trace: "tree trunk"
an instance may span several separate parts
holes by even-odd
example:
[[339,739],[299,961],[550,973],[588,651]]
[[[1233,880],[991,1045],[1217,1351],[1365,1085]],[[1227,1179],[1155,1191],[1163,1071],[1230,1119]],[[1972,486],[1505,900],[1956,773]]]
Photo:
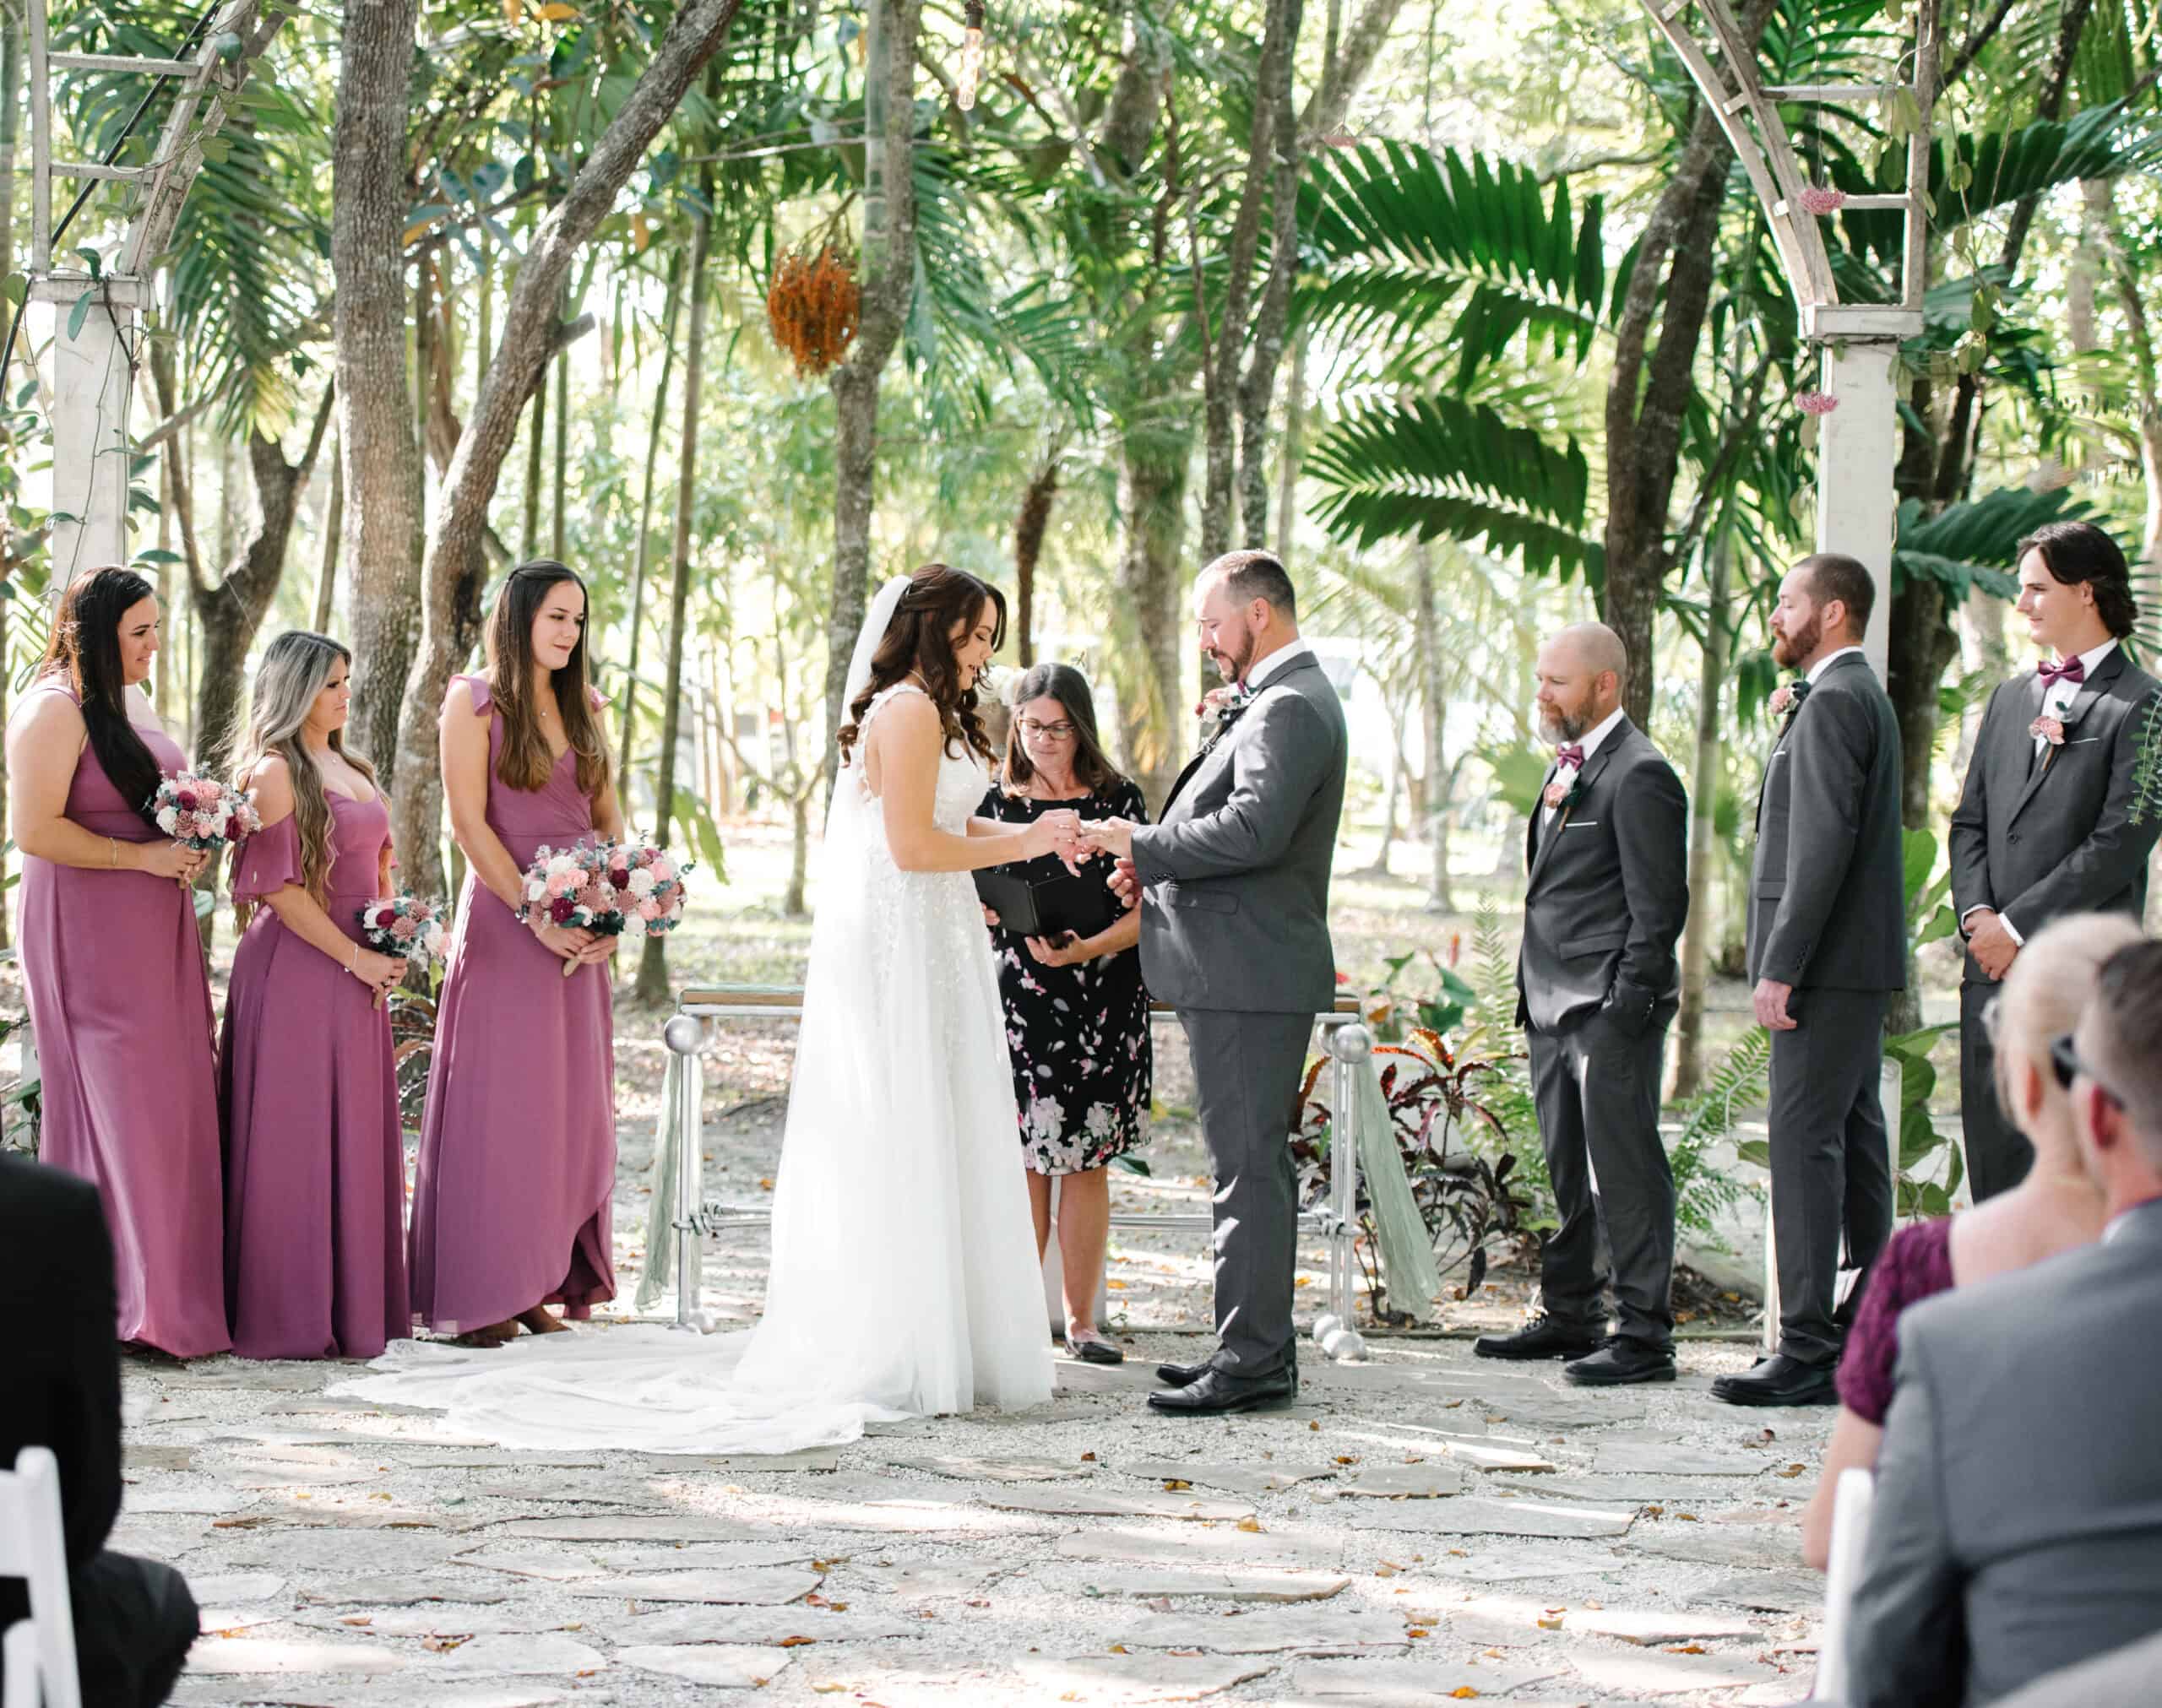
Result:
[[[1616,333],[1614,363],[1606,399],[1607,496],[1602,615],[1626,645],[1630,667],[1624,708],[1638,727],[1649,727],[1654,677],[1654,629],[1669,568],[1669,509],[1679,469],[1681,427],[1695,393],[1694,366],[1715,271],[1717,225],[1733,155],[1713,111],[1698,100],[1687,143],[1644,226]],[[1773,11],[1772,0],[1746,0],[1736,21],[1746,46],[1753,52]]]
[[1271,106],[1273,237],[1269,269],[1252,331],[1252,351],[1239,387],[1240,464],[1239,478],[1243,544],[1250,549],[1266,549],[1268,534],[1267,462],[1268,427],[1278,371],[1281,366],[1299,248],[1297,205],[1300,156],[1293,95],[1293,64],[1301,9],[1295,0],[1289,48],[1274,68],[1275,82],[1260,90],[1260,98]]
[[617,746],[618,767],[626,803],[634,755],[633,740],[644,599],[652,538],[651,519],[655,494],[659,451],[664,428],[673,363],[680,296],[681,256],[671,261],[663,317],[663,364],[655,393],[645,457],[633,577],[629,598],[627,657]]
[[836,409],[834,573],[828,626],[824,756],[828,789],[837,774],[837,734],[848,713],[842,703],[849,664],[868,605],[871,521],[875,499],[877,415],[881,377],[903,330],[913,287],[915,205],[912,167],[915,117],[913,88],[922,0],[868,0],[866,44],[865,180],[861,305],[857,333],[845,359],[828,376]]
[[1037,570],[1059,480],[1059,453],[1056,449],[1047,455],[1025,487],[1015,528],[1014,543],[1017,653],[1021,668],[1025,670],[1035,663],[1035,595]]
[[1141,787],[1153,817],[1160,814],[1182,762],[1179,733],[1187,722],[1181,683],[1181,629],[1176,617],[1190,442],[1185,436],[1146,430],[1127,436],[1121,446],[1119,502],[1125,529],[1117,578],[1119,594],[1135,626],[1136,659],[1117,674],[1123,768]]
[[1427,832],[1431,867],[1427,910],[1448,914],[1455,911],[1448,866],[1448,820],[1453,803],[1454,771],[1444,761],[1447,699],[1440,640],[1437,592],[1431,545],[1422,540],[1414,545],[1415,639],[1417,654],[1426,770],[1429,781],[1426,794]]
[[1287,388],[1285,435],[1279,462],[1278,511],[1274,550],[1279,561],[1290,569],[1297,514],[1297,490],[1302,466],[1309,345],[1308,329],[1302,326],[1293,344],[1290,375]]
[[530,408],[525,488],[523,497],[521,559],[530,561],[540,555],[540,502],[545,483],[547,388],[545,379],[534,388]]
[[[710,254],[714,177],[710,165],[703,173],[701,207],[694,213],[693,244],[688,273],[689,322],[684,371],[684,395],[678,482],[674,515],[670,617],[663,700],[660,749],[656,767],[655,841],[665,846],[669,841],[674,810],[683,691],[682,675],[697,493],[697,452],[709,296],[708,269]],[[669,995],[665,936],[651,935],[645,941],[637,977],[636,994],[639,1000],[656,1004]]]
[[400,761],[415,767],[416,786],[399,794],[396,830],[414,888],[435,888],[442,781],[435,762],[437,716],[448,677],[477,639],[489,507],[524,409],[556,350],[560,292],[577,254],[611,213],[618,193],[729,31],[739,0],[690,0],[678,9],[641,75],[585,158],[567,192],[535,227],[505,306],[501,338],[443,484],[438,517],[425,570],[422,642],[408,681],[399,737]]
[[277,440],[256,433],[247,447],[258,500],[255,524],[215,586],[198,580],[189,588],[202,642],[202,667],[193,714],[196,767],[205,773],[224,775],[240,730],[249,649],[282,580],[299,498],[319,454],[335,402],[326,391],[299,462],[289,464]]
[[1731,531],[1723,528],[1709,554],[1704,641],[1702,648],[1687,862],[1691,911],[1682,944],[1674,1096],[1679,1098],[1694,1094],[1703,1074],[1704,1012],[1716,911],[1710,903],[1709,886],[1716,845],[1716,806],[1724,751],[1723,697],[1730,643],[1729,610],[1735,564]]
[[334,596],[345,511],[344,468],[340,449],[334,445],[331,460],[331,481],[323,528],[313,619],[314,632],[328,634],[334,607]]
[[[1235,470],[1234,425],[1240,385],[1241,362],[1249,340],[1253,274],[1259,243],[1263,204],[1274,176],[1278,112],[1286,104],[1277,93],[1290,79],[1304,0],[1264,0],[1264,24],[1256,84],[1256,100],[1240,198],[1226,248],[1224,300],[1213,315],[1203,296],[1196,299],[1204,324],[1203,401],[1204,491],[1202,511],[1202,556],[1210,561],[1230,549]],[[1296,163],[1296,138],[1290,144]]]
[[808,916],[807,893],[811,808],[817,791],[800,789],[790,794],[789,803],[791,818],[791,865],[784,898],[784,913],[793,919]]
[[344,19],[333,143],[333,229],[334,384],[345,404],[340,441],[346,499],[345,557],[350,567],[350,630],[356,660],[351,726],[355,746],[374,761],[384,787],[396,794],[397,733],[408,673],[421,632],[420,563],[416,553],[422,476],[408,398],[404,232],[411,199],[405,176],[408,88],[415,56],[418,0],[374,0],[350,9]]
[[1302,139],[1326,138],[1343,125],[1350,103],[1367,77],[1402,8],[1404,0],[1369,0],[1328,57],[1323,85],[1314,92],[1299,118],[1298,128]]
[[553,471],[551,491],[551,555],[557,561],[568,561],[566,503],[567,500],[569,364],[568,348],[566,344],[557,354],[556,369]]

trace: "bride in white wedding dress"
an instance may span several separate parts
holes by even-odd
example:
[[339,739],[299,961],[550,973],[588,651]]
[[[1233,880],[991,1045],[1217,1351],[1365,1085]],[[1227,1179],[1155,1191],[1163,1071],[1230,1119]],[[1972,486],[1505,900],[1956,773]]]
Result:
[[970,818],[987,785],[988,747],[975,712],[975,682],[1004,635],[1003,597],[971,576],[937,564],[886,583],[867,615],[847,680],[841,771],[828,821],[795,1073],[774,1204],[771,1262],[763,1315],[754,1330],[700,1339],[651,1326],[530,1337],[485,1351],[403,1342],[335,1392],[443,1409],[447,1427],[510,1446],[769,1454],[856,1439],[869,1421],[1046,1402],[1052,1374],[998,989],[971,870],[1073,849],[1076,815],[1046,815],[1024,829]]

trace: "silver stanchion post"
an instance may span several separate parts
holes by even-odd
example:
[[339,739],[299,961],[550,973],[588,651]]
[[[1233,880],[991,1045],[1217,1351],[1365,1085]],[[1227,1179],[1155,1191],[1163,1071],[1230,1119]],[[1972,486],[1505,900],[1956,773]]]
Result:
[[702,1250],[697,1222],[702,1200],[700,1096],[703,1079],[697,1056],[703,1038],[703,1022],[693,1016],[678,1013],[664,1025],[664,1041],[673,1056],[675,1096],[665,1103],[661,1118],[671,1124],[677,1148],[675,1217],[676,1304],[676,1327],[684,1329],[703,1328],[699,1303],[702,1272]]
[[1355,1327],[1355,1240],[1359,1126],[1361,1102],[1359,1078],[1371,1057],[1373,1038],[1366,1026],[1353,1022],[1333,1028],[1327,1044],[1333,1060],[1333,1106],[1330,1147],[1329,1309],[1315,1324],[1314,1335],[1326,1357],[1339,1360],[1363,1357],[1364,1341]]

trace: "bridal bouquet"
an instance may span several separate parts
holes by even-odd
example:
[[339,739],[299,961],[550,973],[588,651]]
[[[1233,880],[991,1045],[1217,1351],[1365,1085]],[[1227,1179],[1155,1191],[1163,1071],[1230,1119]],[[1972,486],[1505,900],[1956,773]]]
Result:
[[194,850],[216,850],[243,840],[262,828],[253,796],[214,778],[184,771],[163,779],[151,800],[151,811],[160,828],[181,843]]
[[446,952],[448,935],[440,904],[404,893],[372,900],[358,909],[356,916],[368,948],[422,966],[442,958]]
[[[600,935],[623,935],[637,940],[668,931],[681,921],[684,902],[683,877],[691,868],[676,862],[665,851],[642,840],[627,843],[583,844],[561,850],[541,847],[525,875],[521,921],[540,910],[557,926],[584,930]],[[562,975],[568,979],[578,963],[566,960]]]

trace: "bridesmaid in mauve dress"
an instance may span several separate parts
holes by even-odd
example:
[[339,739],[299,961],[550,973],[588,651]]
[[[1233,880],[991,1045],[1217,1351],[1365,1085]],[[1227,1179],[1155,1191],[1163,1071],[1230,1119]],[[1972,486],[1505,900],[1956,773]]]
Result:
[[388,892],[390,862],[389,816],[367,762],[344,751],[351,654],[328,637],[291,631],[271,643],[257,675],[249,728],[239,750],[235,775],[255,796],[263,826],[238,852],[231,888],[241,930],[225,1006],[220,1091],[225,1125],[225,1284],[236,1352],[254,1358],[372,1358],[410,1331],[405,1255],[403,1155],[389,1015],[381,999],[403,977],[405,962],[365,946],[358,915],[368,902]]
[[559,1302],[574,1320],[614,1296],[610,1209],[616,1163],[610,957],[617,940],[516,916],[524,871],[540,847],[622,838],[624,829],[597,710],[601,700],[587,686],[584,583],[561,563],[541,560],[518,566],[497,595],[486,634],[487,675],[453,679],[441,714],[442,774],[454,836],[470,867],[441,997],[416,1186],[410,1250],[412,1309],[429,1327],[483,1346],[565,1326],[543,1306]]
[[164,775],[184,770],[186,761],[139,691],[159,647],[160,609],[149,581],[122,567],[103,567],[78,579],[62,599],[43,670],[11,718],[7,742],[14,832],[24,857],[18,924],[27,994],[42,1078],[41,1160],[96,1184],[114,1243],[118,1338],[186,1358],[229,1348],[223,1291],[219,1148],[210,995],[189,887],[208,858],[171,842],[144,811]]

